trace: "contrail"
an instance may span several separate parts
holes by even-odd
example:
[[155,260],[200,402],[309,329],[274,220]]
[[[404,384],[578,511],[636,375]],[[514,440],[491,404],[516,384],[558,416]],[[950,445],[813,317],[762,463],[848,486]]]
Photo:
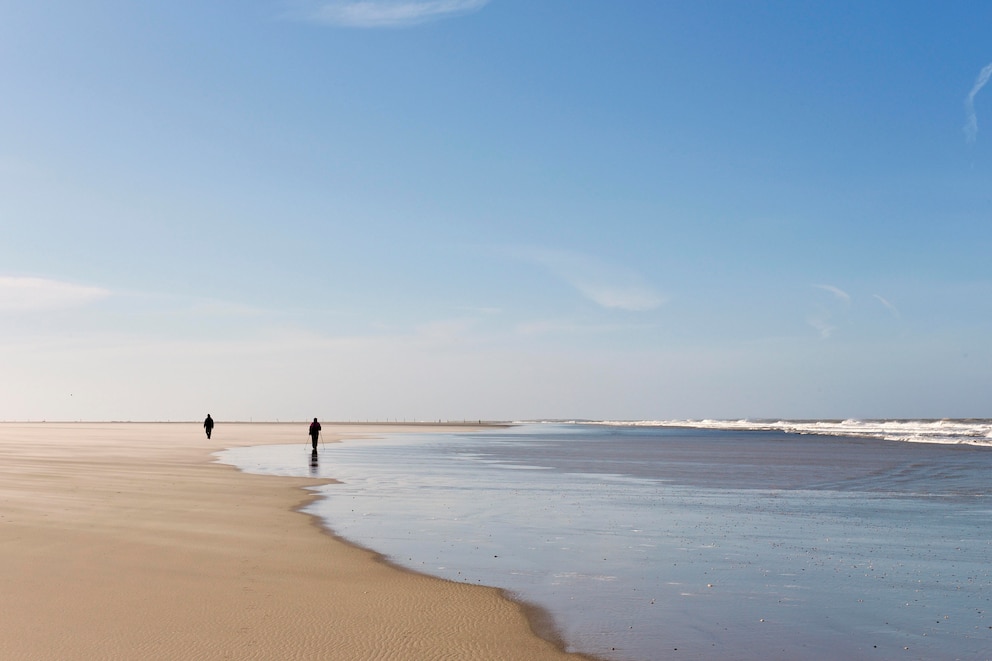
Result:
[[974,105],[974,99],[977,94],[989,81],[992,76],[992,63],[988,63],[981,71],[973,87],[967,97],[965,103],[967,117],[967,121],[964,130],[966,135],[966,139],[970,144],[976,141],[978,131],[977,120]]

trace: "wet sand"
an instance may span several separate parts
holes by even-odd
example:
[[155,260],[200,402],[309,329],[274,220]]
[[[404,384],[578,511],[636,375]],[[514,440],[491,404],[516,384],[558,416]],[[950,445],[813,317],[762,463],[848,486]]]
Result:
[[412,569],[471,584],[496,585],[550,610],[573,648],[620,661],[734,659],[738,661],[870,659],[988,659],[992,643],[989,508],[992,453],[981,447],[788,434],[777,432],[544,424],[459,434],[396,435],[380,440],[330,445],[308,472],[297,448],[274,446],[235,449],[220,456],[247,471],[286,476],[334,476],[343,482],[320,489],[328,496],[306,508],[330,522],[340,535],[385,554]]
[[[220,420],[209,442],[198,424],[0,423],[0,659],[255,659],[542,660],[587,658],[564,653],[539,615],[506,598],[496,589],[450,582],[401,570],[383,562],[374,554],[334,538],[299,509],[314,497],[302,488],[319,480],[249,475],[215,462],[211,453],[226,447],[297,442],[305,453],[306,424],[228,424]],[[341,437],[411,430],[404,426],[324,425],[324,443]],[[417,426],[417,431],[451,428]]]

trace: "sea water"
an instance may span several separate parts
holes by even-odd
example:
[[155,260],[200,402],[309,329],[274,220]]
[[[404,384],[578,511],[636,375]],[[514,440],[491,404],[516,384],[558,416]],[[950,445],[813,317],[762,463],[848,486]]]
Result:
[[327,445],[314,460],[298,447],[270,446],[225,451],[220,458],[251,472],[332,477],[341,482],[318,488],[323,497],[308,508],[339,536],[374,550],[405,567],[452,580],[496,586],[549,612],[569,649],[617,661],[668,659],[992,659],[992,454],[986,421],[870,423],[727,423],[641,423],[524,424],[472,433],[406,434]]

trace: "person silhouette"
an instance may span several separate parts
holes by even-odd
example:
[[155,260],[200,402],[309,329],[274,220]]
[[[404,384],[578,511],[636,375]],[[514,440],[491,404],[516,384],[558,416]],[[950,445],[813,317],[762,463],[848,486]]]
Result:
[[311,438],[312,446],[314,452],[316,452],[318,443],[319,433],[320,435],[321,426],[316,417],[315,417],[309,427],[309,434]]
[[210,439],[211,437],[212,430],[214,426],[214,422],[209,413],[204,421],[203,426],[205,430],[207,439]]

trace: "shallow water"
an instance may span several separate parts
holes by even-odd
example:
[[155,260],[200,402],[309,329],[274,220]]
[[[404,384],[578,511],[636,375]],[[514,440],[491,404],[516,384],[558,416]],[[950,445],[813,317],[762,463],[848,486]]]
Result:
[[336,533],[412,569],[452,579],[501,587],[551,612],[570,648],[621,661],[661,659],[985,659],[992,658],[992,574],[989,570],[992,452],[987,448],[909,443],[862,438],[804,436],[780,432],[589,425],[525,425],[471,434],[408,435],[327,445],[314,466],[299,447],[273,446],[226,451],[221,459],[252,472],[333,477],[344,482],[319,489],[326,496],[309,507]]

